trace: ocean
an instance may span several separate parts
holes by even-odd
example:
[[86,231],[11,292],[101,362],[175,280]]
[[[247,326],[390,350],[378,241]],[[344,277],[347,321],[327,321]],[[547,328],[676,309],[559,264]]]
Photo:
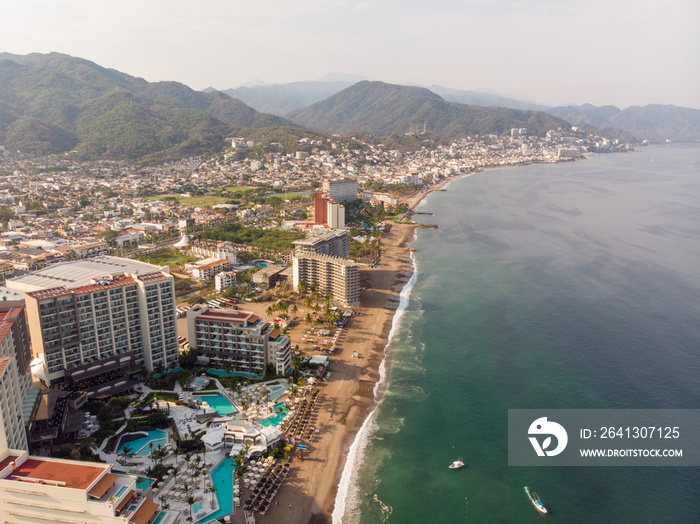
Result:
[[[333,515],[335,523],[522,523],[547,521],[571,523],[700,523],[700,467],[509,467],[507,455],[507,409],[545,408],[700,408],[700,145],[647,146],[631,153],[598,155],[576,163],[531,165],[486,171],[452,181],[445,192],[432,193],[418,209],[436,215],[415,217],[440,229],[419,229],[412,245],[417,273],[407,285],[388,349],[390,363],[378,391],[382,400],[360,432],[350,452]],[[551,515],[540,516],[526,497],[523,486],[538,492]],[[446,467],[461,456],[468,466],[453,472]]]

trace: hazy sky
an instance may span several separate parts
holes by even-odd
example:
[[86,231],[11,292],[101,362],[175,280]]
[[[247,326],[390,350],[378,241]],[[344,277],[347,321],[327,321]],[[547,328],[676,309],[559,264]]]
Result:
[[56,51],[84,58],[150,81],[177,80],[199,90],[211,85],[224,90],[258,78],[270,83],[314,80],[334,72],[364,76],[369,79],[401,84],[438,85],[459,89],[488,90],[553,105],[572,103],[614,104],[620,107],[658,103],[700,108],[700,1],[696,0],[202,0],[126,0],[116,1],[82,0],[3,0],[0,22],[0,50],[19,54]]

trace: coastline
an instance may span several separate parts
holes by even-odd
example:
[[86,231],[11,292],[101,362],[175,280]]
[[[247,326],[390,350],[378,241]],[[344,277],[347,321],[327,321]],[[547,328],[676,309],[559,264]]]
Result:
[[[317,524],[340,521],[346,510],[345,499],[340,511],[336,512],[337,498],[342,484],[346,492],[339,494],[344,497],[350,494],[347,490],[352,489],[354,468],[359,465],[354,462],[364,452],[358,439],[362,438],[364,432],[371,433],[371,420],[381,400],[384,386],[388,383],[390,367],[390,351],[393,332],[400,324],[401,298],[404,294],[407,303],[416,273],[414,260],[408,246],[415,238],[416,231],[420,224],[392,224],[390,229],[382,237],[382,251],[381,262],[393,276],[391,292],[384,305],[381,337],[374,341],[371,357],[364,369],[364,375],[369,379],[358,383],[353,398],[356,402],[348,410],[343,432],[341,447],[337,448],[338,462],[331,488],[322,503],[323,514],[313,514],[309,522]],[[414,211],[433,191],[443,191],[453,180],[474,174],[474,172],[446,178],[425,191],[414,194],[403,200]],[[368,281],[373,285],[363,293],[362,310],[366,307],[367,298],[384,287],[373,281],[371,274]]]
[[[361,269],[361,306],[355,309],[361,314],[352,317],[348,326],[338,341],[330,369],[332,379],[319,385],[321,399],[315,427],[321,431],[310,445],[313,452],[302,461],[293,458],[292,473],[275,498],[278,503],[271,507],[265,515],[257,515],[256,520],[262,524],[280,522],[322,524],[331,523],[341,480],[347,469],[345,483],[349,484],[348,477],[357,466],[348,455],[363,427],[371,423],[369,419],[382,397],[381,379],[385,385],[390,375],[390,335],[400,305],[401,295],[415,273],[414,263],[409,245],[415,237],[416,229],[423,226],[417,223],[391,223],[382,236],[380,267]],[[428,189],[401,199],[414,210],[431,192],[443,190],[451,181],[476,173],[471,172],[446,178]],[[295,330],[291,335],[293,345],[297,343],[303,346],[301,339],[303,329]],[[351,357],[355,351],[361,356],[358,360]]]

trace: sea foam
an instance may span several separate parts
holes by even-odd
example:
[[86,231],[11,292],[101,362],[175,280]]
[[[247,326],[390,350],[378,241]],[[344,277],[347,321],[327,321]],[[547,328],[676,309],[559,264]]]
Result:
[[386,367],[388,352],[398,332],[400,324],[409,303],[411,291],[417,279],[417,271],[415,257],[410,253],[413,264],[413,274],[401,290],[399,304],[393,319],[387,342],[384,351],[384,357],[379,367],[379,378],[373,389],[374,399],[377,404],[362,425],[348,451],[345,464],[339,484],[332,516],[332,522],[338,524],[342,523],[347,510],[356,506],[359,500],[358,494],[359,488],[357,484],[359,468],[362,462],[372,435],[377,429],[375,418],[383,393],[387,386],[388,376]]

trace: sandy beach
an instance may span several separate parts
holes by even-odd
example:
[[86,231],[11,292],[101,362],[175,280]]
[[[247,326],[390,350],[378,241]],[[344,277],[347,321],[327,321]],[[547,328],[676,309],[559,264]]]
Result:
[[[406,224],[392,224],[382,236],[381,266],[377,268],[366,268],[361,270],[362,291],[360,314],[353,317],[339,340],[336,353],[332,358],[330,381],[320,384],[320,400],[316,426],[320,431],[315,441],[310,443],[312,451],[306,460],[294,460],[291,475],[276,497],[277,503],[264,515],[256,516],[256,521],[264,524],[281,522],[322,524],[330,522],[338,486],[347,453],[358,431],[375,404],[373,389],[379,378],[379,367],[383,359],[394,314],[398,306],[400,293],[413,271],[408,245],[412,239],[416,225]],[[413,208],[432,191],[440,190],[452,177],[424,192],[417,193],[403,200]],[[304,332],[304,326],[295,328],[290,335],[293,345],[298,344],[304,349],[304,345],[300,338]],[[355,350],[361,355],[360,359],[351,358]]]

